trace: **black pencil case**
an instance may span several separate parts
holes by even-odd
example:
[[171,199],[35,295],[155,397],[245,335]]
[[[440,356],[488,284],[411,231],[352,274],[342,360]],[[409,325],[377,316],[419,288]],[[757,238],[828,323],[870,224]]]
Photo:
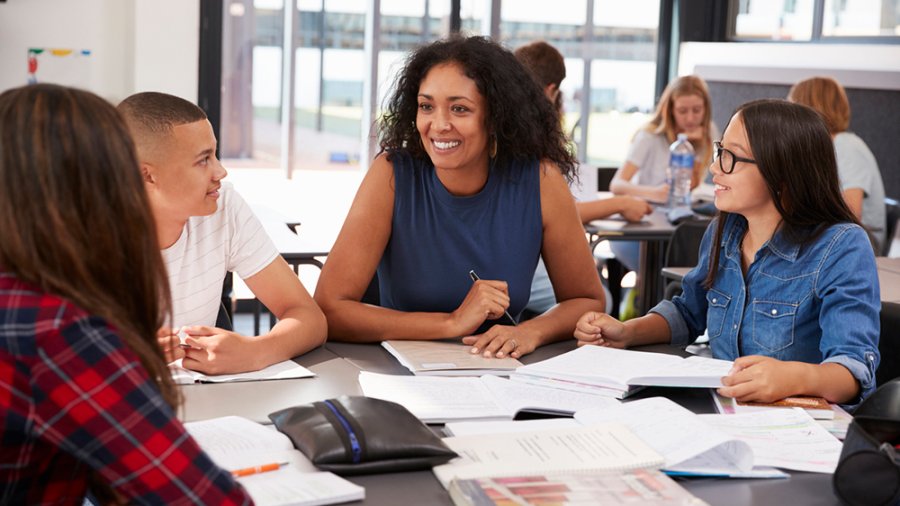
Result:
[[306,455],[318,468],[344,475],[351,475],[420,470],[444,463],[457,456],[423,423],[401,405],[388,401],[358,396],[343,396],[337,398],[277,411],[269,415],[276,428],[290,438],[296,448]]

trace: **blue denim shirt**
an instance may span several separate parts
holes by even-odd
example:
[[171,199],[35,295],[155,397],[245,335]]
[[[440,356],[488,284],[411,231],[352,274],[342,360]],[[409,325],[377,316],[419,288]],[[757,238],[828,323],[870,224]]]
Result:
[[762,355],[784,360],[812,363],[834,362],[845,366],[861,385],[860,398],[847,404],[856,404],[875,389],[875,369],[879,362],[878,342],[880,333],[880,293],[875,260],[869,239],[861,227],[847,223],[830,226],[813,243],[802,247],[791,242],[779,231],[758,251],[745,277],[742,272],[740,244],[747,228],[746,220],[741,215],[729,214],[726,219],[717,275],[711,289],[704,288],[703,282],[707,275],[711,243],[715,235],[717,220],[713,220],[702,240],[698,265],[686,275],[683,281],[683,294],[670,301],[663,301],[651,310],[665,318],[671,331],[671,344],[684,347],[707,330],[713,357],[730,360],[747,355]]

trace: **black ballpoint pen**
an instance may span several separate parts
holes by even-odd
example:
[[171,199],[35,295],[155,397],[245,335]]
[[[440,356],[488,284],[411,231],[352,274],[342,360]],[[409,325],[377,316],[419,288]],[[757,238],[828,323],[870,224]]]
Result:
[[[504,316],[508,321],[510,325],[515,326],[517,325],[515,320],[508,311],[504,310]],[[481,279],[477,274],[476,274],[474,270],[470,270],[469,275],[473,282]]]

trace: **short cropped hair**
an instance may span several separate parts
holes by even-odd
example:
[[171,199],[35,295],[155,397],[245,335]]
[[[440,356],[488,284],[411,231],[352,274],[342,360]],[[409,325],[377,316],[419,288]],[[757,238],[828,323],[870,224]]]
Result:
[[851,111],[846,93],[842,85],[830,77],[813,77],[796,83],[791,89],[788,96],[789,101],[808,106],[817,111],[823,118],[829,131],[833,135],[847,130],[849,126]]
[[186,100],[176,96],[157,92],[141,92],[130,96],[121,102],[117,108],[131,127],[136,127],[145,132],[158,134],[170,132],[173,127],[207,119],[206,113],[198,106]]
[[558,87],[566,76],[566,71],[564,58],[560,52],[551,45],[543,41],[537,41],[515,49],[514,55],[533,75],[542,88],[552,84]]

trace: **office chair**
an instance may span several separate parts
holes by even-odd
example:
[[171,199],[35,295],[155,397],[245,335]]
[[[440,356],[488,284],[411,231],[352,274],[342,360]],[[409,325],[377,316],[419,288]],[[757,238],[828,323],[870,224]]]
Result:
[[900,377],[900,334],[897,330],[900,326],[900,303],[882,302],[882,308],[880,313],[881,333],[879,343],[879,350],[881,357],[881,361],[876,373],[876,384],[881,385],[895,378]]
[[[706,220],[688,220],[682,222],[675,228],[666,253],[665,266],[670,267],[694,267],[698,263],[700,243],[710,222]],[[664,288],[664,298],[669,301],[681,291],[681,282],[672,280]]]
[[897,231],[897,225],[900,220],[900,203],[896,200],[888,198],[885,198],[886,214],[886,231],[884,243],[882,246],[881,256],[888,256],[892,242]]

